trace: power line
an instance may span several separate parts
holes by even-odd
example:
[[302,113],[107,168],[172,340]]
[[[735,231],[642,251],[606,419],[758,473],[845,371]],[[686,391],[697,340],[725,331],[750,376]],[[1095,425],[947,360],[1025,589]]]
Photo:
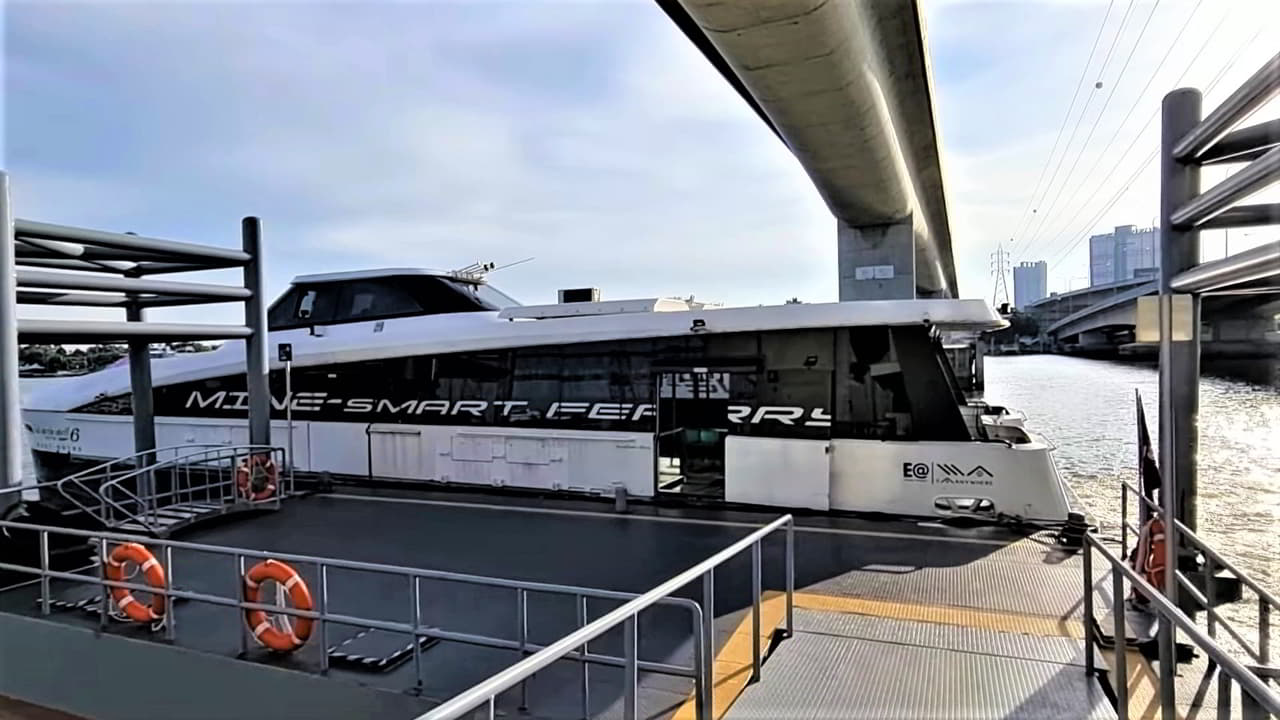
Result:
[[[1063,153],[1059,156],[1045,188],[1045,192],[1041,198],[1041,202],[1053,185],[1061,166],[1087,112],[1089,106],[1094,96],[1092,92],[1086,96],[1084,105],[1063,148]],[[1100,77],[1104,74],[1111,55],[1122,34],[1135,0],[1130,0],[1120,26],[1111,41],[1106,58],[1098,73]],[[1024,228],[1024,236],[1015,243],[1015,248],[1026,241]]]
[[[1103,176],[1110,177],[1123,165],[1124,161],[1137,145],[1139,141],[1147,132],[1160,113],[1160,105],[1153,103],[1155,106],[1139,134],[1135,136],[1118,160]],[[1191,56],[1186,65],[1172,85],[1178,86],[1189,72],[1200,55],[1213,39],[1223,26],[1228,15],[1224,14],[1196,51]],[[1215,82],[1238,61],[1240,55],[1252,40],[1236,50],[1236,55],[1231,58],[1226,66],[1220,69]],[[1094,191],[1077,210],[1081,211],[1089,205],[1102,189],[1102,184],[1094,185]],[[1067,235],[1067,241],[1075,235]],[[1256,40],[1259,31],[1252,39]]]
[[1039,216],[1039,225],[1029,241],[1029,246],[1033,245],[1048,223],[1053,212],[1066,190],[1071,187],[1071,180],[1087,148],[1122,81],[1125,73],[1138,49],[1145,34],[1160,4],[1160,0],[1156,0],[1136,39],[1133,43],[1119,73],[1113,82],[1109,92],[1085,139],[1064,179],[1060,188],[1054,195],[1048,210]]
[[1056,152],[1063,133],[1068,123],[1091,64],[1105,29],[1106,25],[1114,5],[1115,0],[1110,0],[1085,64],[1082,69],[1069,105],[1058,130],[1052,147],[1043,164],[1033,191],[1028,197],[1025,205],[1014,228],[1012,235],[1017,236],[1022,229],[1022,225],[1039,191],[1049,165]]
[[[1139,174],[1147,169],[1158,154],[1158,149],[1152,151],[1135,172],[1117,193],[1113,195],[1109,203],[1086,225],[1074,234],[1068,237],[1076,237],[1075,241],[1055,256],[1054,263],[1058,262],[1063,259],[1082,242],[1086,234],[1102,217],[1108,211],[1116,204]],[[1261,35],[1264,28],[1260,27],[1249,40],[1238,47],[1235,53],[1206,86],[1203,92],[1207,94],[1212,91],[1231,69],[1239,62],[1246,50],[1254,44]],[[1174,85],[1180,84],[1190,68],[1189,64]],[[1136,137],[1122,158],[1136,145]],[[1159,111],[1158,106],[1152,120]]]
[[[1178,31],[1154,70],[1148,77],[1146,84],[1136,95],[1135,99],[1103,149],[1097,156],[1091,166],[1084,174],[1085,178],[1092,177],[1104,158],[1109,157],[1108,153],[1137,108],[1144,105],[1143,99],[1185,33],[1199,9],[1203,4],[1203,0],[1198,0]],[[1082,185],[1076,184],[1065,206],[1070,208],[1080,193]],[[1210,39],[1221,26],[1226,17],[1225,13],[1209,36]],[[1057,231],[1046,236],[1046,239],[1052,239],[1065,228],[1059,227]],[[1067,213],[1068,218],[1074,217],[1074,213]],[[1029,252],[1030,246],[1023,250]],[[1095,196],[1097,190],[1095,185]]]

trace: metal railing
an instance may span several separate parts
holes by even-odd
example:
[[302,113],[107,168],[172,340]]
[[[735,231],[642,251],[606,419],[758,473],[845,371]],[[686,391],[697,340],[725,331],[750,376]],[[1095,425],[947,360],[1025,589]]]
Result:
[[[89,515],[96,518],[105,525],[107,521],[106,512],[107,506],[100,493],[101,486],[122,474],[132,472],[143,466],[156,462],[158,458],[167,454],[175,455],[196,447],[215,447],[215,444],[185,444],[164,447],[115,458],[76,472],[57,480],[10,488],[9,491],[28,490],[51,486],[68,501]],[[91,497],[96,502],[88,503],[83,501]]]
[[[1148,601],[1148,607],[1157,615],[1162,634],[1172,639],[1175,630],[1180,630],[1203,652],[1218,670],[1217,717],[1224,720],[1231,718],[1232,681],[1241,689],[1242,717],[1246,720],[1264,719],[1267,713],[1280,714],[1280,696],[1270,689],[1262,679],[1223,648],[1201,629],[1171,601],[1130,567],[1125,560],[1106,548],[1094,534],[1087,533],[1083,552],[1085,661],[1087,674],[1097,674],[1093,649],[1104,647],[1098,632],[1094,609],[1095,586],[1092,566],[1094,552],[1100,554],[1110,567],[1114,658],[1112,673],[1118,719],[1125,720],[1129,717],[1128,674],[1126,651],[1126,603],[1125,582]],[[1174,675],[1175,649],[1172,642],[1160,642],[1159,647],[1159,702],[1164,720],[1174,720],[1178,717]]]
[[[292,472],[285,470],[285,454],[282,448],[259,445],[218,447],[179,455],[113,478],[102,485],[100,494],[109,507],[107,527],[118,527],[129,522],[136,522],[153,531],[160,527],[161,513],[165,508],[200,502],[219,507],[234,505],[266,505],[278,508],[283,498],[292,493]],[[244,497],[237,485],[237,472],[242,465],[250,462],[253,457],[267,455],[277,468],[276,491],[260,501]],[[140,480],[146,475],[147,482],[137,484],[153,489],[147,494],[136,493],[123,484],[127,481]],[[167,484],[167,490],[158,489],[161,479]]]
[[[137,469],[140,462],[152,462],[147,456],[157,456],[197,447],[226,447],[225,445],[209,443],[205,444],[190,444],[162,447],[109,460],[59,479],[32,483],[22,483],[0,488],[0,497],[20,496],[28,492],[49,489],[57,492],[82,511],[96,519],[103,520],[103,502],[98,492],[101,484],[115,477],[117,473],[131,472]],[[95,502],[87,504],[81,498],[94,498]],[[73,490],[79,490],[83,496],[77,496]]]
[[[405,634],[411,638],[415,684],[420,689],[424,682],[421,639],[430,639],[519,652],[524,655],[545,649],[528,638],[528,594],[535,593],[573,597],[579,624],[586,625],[590,600],[624,602],[637,598],[636,594],[568,585],[514,580],[375,563],[150,538],[145,544],[155,550],[170,584],[165,588],[155,588],[136,582],[110,580],[104,576],[99,562],[97,576],[50,569],[50,536],[81,537],[94,543],[98,557],[106,557],[110,545],[137,541],[136,536],[68,529],[11,521],[0,521],[0,528],[33,532],[38,535],[39,567],[0,562],[0,570],[35,576],[40,584],[40,609],[45,616],[53,612],[51,582],[56,580],[99,586],[101,608],[111,608],[110,592],[112,587],[164,596],[165,612],[161,626],[166,640],[173,641],[176,636],[175,600],[186,600],[245,610],[261,610],[293,619],[304,618],[315,620],[321,659],[319,673],[329,673],[328,637],[331,624]],[[282,605],[249,602],[243,599],[174,588],[175,573],[175,549],[235,557],[235,587],[241,587],[248,560],[268,558],[313,570],[318,583],[316,609],[304,610]],[[440,581],[515,590],[517,640],[452,631],[424,624],[421,612],[421,585],[423,581]],[[400,622],[337,613],[328,609],[331,583],[330,573],[338,569],[404,577],[411,606],[406,608],[407,621]],[[585,646],[567,659],[581,664],[584,717],[588,717],[588,664],[627,667],[627,658],[592,652]],[[697,642],[693,667],[656,662],[639,662],[640,670],[694,679],[700,683],[706,666]],[[700,604],[690,599],[666,596],[659,603],[689,610],[694,638],[701,638],[706,626]],[[241,623],[239,630],[240,657],[248,654],[250,634]],[[100,628],[107,629],[109,612],[100,612]]]
[[[1181,569],[1175,569],[1177,583],[1206,611],[1207,631],[1210,638],[1217,640],[1217,629],[1219,625],[1252,660],[1265,667],[1271,664],[1270,641],[1272,611],[1280,609],[1280,599],[1215,550],[1180,521],[1174,520],[1174,532],[1166,531],[1166,542],[1185,544],[1199,551],[1204,557],[1203,573],[1206,579],[1203,593]],[[1256,595],[1257,623],[1256,642],[1252,644],[1226,619],[1217,610],[1214,576],[1218,570],[1224,570],[1235,577]],[[1139,534],[1139,528],[1129,521],[1128,500],[1131,494],[1156,517],[1163,516],[1163,509],[1127,482],[1122,481],[1121,556],[1128,557],[1128,533]]]
[[135,521],[151,530],[159,526],[159,513],[166,508],[185,503],[202,502],[221,505],[251,502],[240,497],[236,485],[236,469],[254,455],[269,455],[278,469],[277,492],[271,497],[255,503],[279,505],[281,498],[292,492],[292,470],[286,470],[284,449],[262,445],[228,445],[205,443],[163,447],[111,460],[50,482],[8,489],[15,492],[52,486],[67,500],[110,529]]
[[702,670],[695,679],[696,711],[701,720],[712,719],[714,634],[714,569],[750,547],[752,556],[752,680],[759,679],[761,663],[761,541],[772,533],[783,529],[786,538],[785,561],[786,588],[785,635],[789,638],[793,629],[794,555],[794,522],[791,515],[785,515],[736,542],[723,550],[557,641],[420,716],[417,720],[454,720],[482,707],[487,707],[487,718],[495,718],[497,697],[559,660],[572,658],[575,652],[584,652],[588,643],[619,625],[623,625],[624,665],[622,714],[625,720],[634,720],[637,716],[638,672],[643,667],[638,658],[638,614],[690,584],[702,579],[703,629],[694,638],[695,659],[701,659]]
[[[694,680],[698,720],[711,719],[714,633],[714,568],[750,546],[753,559],[753,626],[756,638],[753,648],[753,677],[758,677],[760,665],[760,540],[772,532],[786,528],[786,633],[791,634],[794,579],[794,526],[789,514],[760,529],[711,558],[644,595],[559,584],[515,580],[375,563],[150,538],[144,543],[156,553],[170,585],[158,589],[136,582],[110,580],[104,576],[101,561],[96,575],[60,571],[50,568],[50,536],[80,537],[95,545],[97,558],[107,558],[110,544],[137,542],[136,536],[107,532],[95,532],[0,520],[0,529],[36,532],[39,551],[37,567],[0,561],[0,570],[34,576],[40,585],[39,603],[42,615],[51,615],[53,596],[50,583],[55,580],[97,586],[100,590],[100,628],[107,629],[112,588],[162,595],[166,608],[161,628],[167,641],[175,640],[176,599],[315,620],[320,651],[320,674],[329,672],[328,639],[331,624],[400,633],[411,637],[415,684],[420,689],[424,683],[421,640],[425,638],[518,652],[527,658],[512,669],[526,668],[531,660],[540,668],[561,659],[579,663],[583,716],[590,717],[589,664],[626,668],[632,680],[640,670]],[[234,587],[241,587],[249,559],[273,559],[313,570],[318,586],[314,611],[174,588],[175,577],[181,577],[181,567],[175,568],[175,549],[234,557]],[[422,582],[426,580],[514,590],[517,626],[516,639],[452,631],[424,624],[421,611]],[[637,659],[635,642],[627,643],[624,657],[592,652],[587,643],[615,624],[619,611],[626,610],[633,633],[639,611],[655,605],[678,607],[690,612],[694,656],[692,667]],[[334,612],[329,609],[330,573],[337,569],[403,577],[409,601],[405,621],[389,621]],[[581,638],[566,647],[564,639],[547,647],[529,640],[528,598],[530,593],[572,597],[580,629],[565,639]],[[705,607],[692,599],[670,595],[701,575]],[[626,603],[588,625],[589,600]],[[504,685],[503,689],[521,685],[521,706],[526,706],[530,671]],[[248,654],[250,634],[239,624],[240,656]],[[634,685],[626,692],[634,700]],[[674,585],[682,576],[692,579]]]

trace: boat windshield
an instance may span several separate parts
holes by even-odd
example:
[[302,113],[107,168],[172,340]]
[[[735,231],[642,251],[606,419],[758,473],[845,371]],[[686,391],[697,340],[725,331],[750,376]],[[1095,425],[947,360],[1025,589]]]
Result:
[[325,281],[295,285],[272,305],[268,314],[269,328],[279,329],[359,322],[400,317],[497,310],[519,303],[492,287],[449,277],[425,275],[394,276]]

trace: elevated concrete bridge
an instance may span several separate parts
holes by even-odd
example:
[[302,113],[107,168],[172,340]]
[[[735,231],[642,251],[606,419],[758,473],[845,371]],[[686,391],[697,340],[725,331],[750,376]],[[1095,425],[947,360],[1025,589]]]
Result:
[[927,44],[919,0],[753,0],[747,3],[718,0],[655,0],[798,158],[836,218],[841,300],[958,296]]
[[[1043,335],[1060,344],[1094,348],[1115,347],[1133,342],[1137,316],[1137,298],[1157,293],[1156,281],[1145,278],[1137,278],[1056,295],[1031,304],[1024,311],[1037,319]],[[1202,329],[1206,352],[1217,354],[1270,355],[1280,354],[1280,297],[1264,294],[1205,295],[1202,307]]]

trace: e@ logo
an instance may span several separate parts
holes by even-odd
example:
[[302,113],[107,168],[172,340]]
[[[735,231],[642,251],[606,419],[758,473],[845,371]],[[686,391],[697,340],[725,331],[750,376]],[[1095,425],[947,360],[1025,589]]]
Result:
[[903,463],[903,478],[910,480],[925,480],[929,478],[930,474],[930,466],[926,463]]
[[950,463],[944,463],[904,462],[903,467],[903,479],[908,482],[927,482],[934,484],[987,485],[993,484],[994,474],[982,465],[977,465],[970,468]]

